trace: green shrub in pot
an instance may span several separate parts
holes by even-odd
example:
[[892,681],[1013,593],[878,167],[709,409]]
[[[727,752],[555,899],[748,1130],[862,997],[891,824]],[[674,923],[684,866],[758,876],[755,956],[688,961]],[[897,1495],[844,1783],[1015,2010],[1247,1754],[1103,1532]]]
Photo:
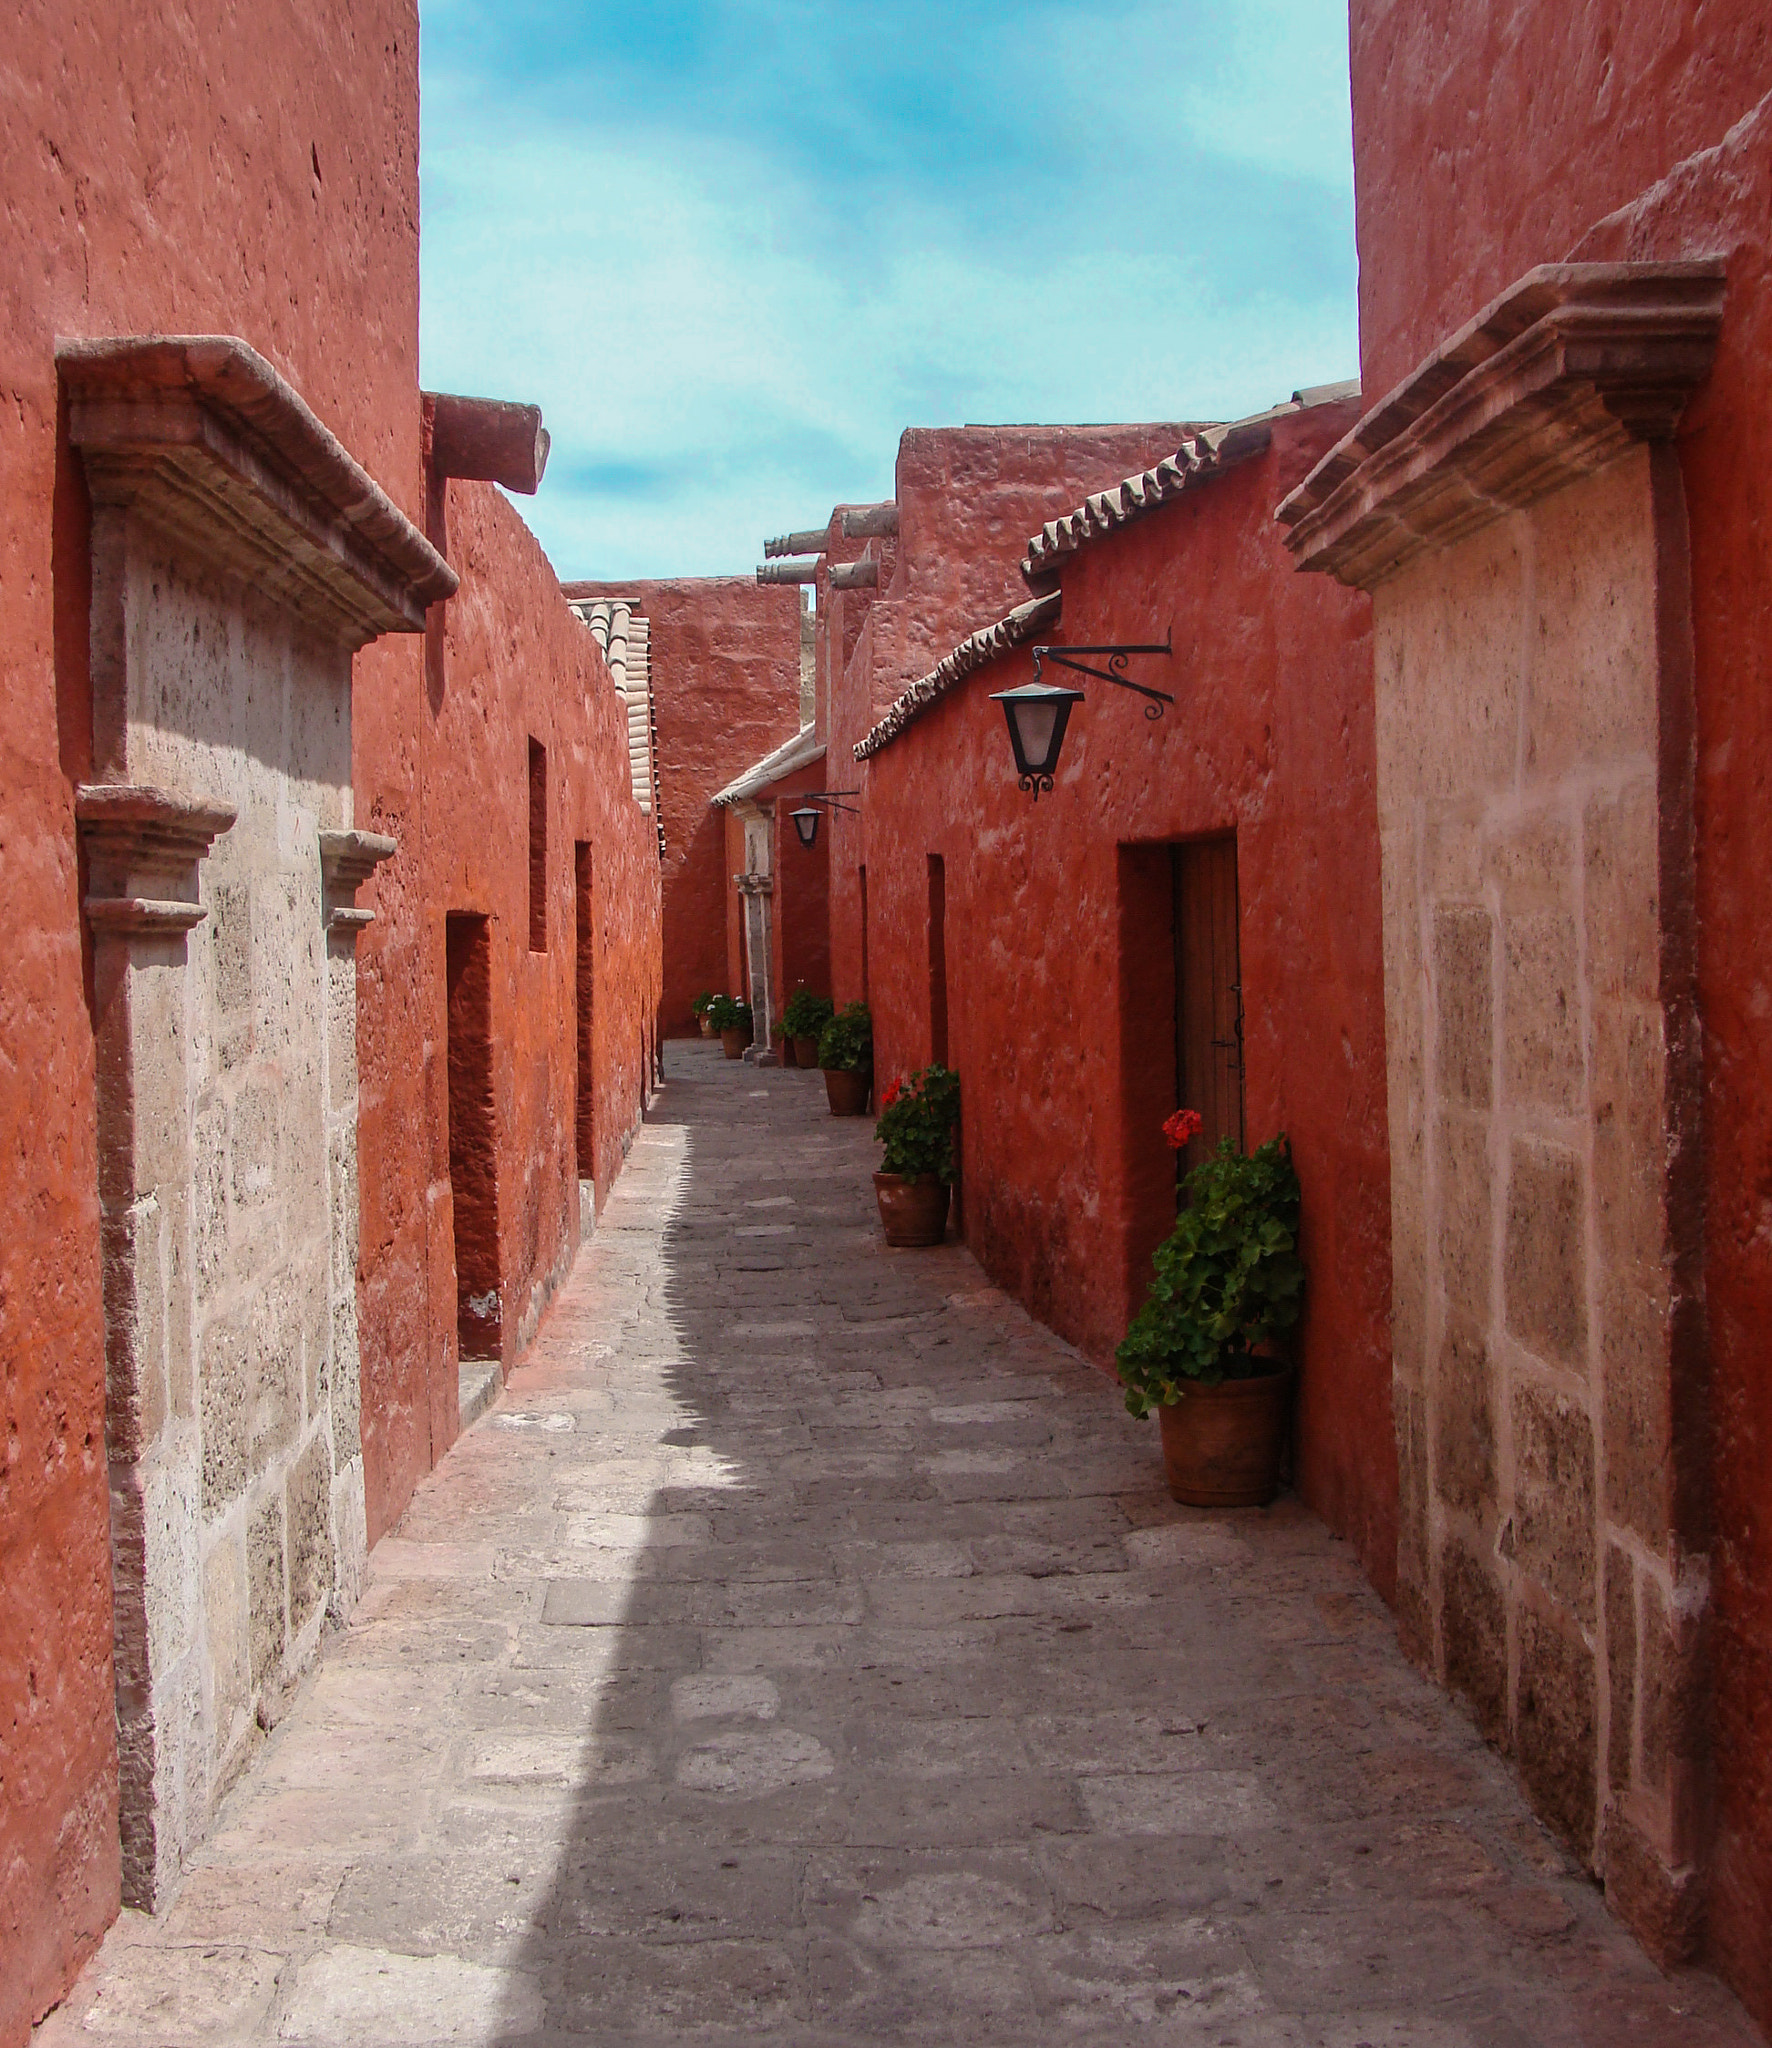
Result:
[[834,1005],[829,997],[816,995],[801,987],[789,1000],[782,1016],[782,1025],[787,1037],[817,1040],[834,1015]]
[[836,1012],[825,1026],[819,1038],[818,1063],[822,1070],[871,1073],[873,1058],[871,1014],[865,1002],[857,1001]]
[[1115,1354],[1128,1411],[1137,1418],[1182,1400],[1187,1383],[1210,1386],[1274,1374],[1284,1363],[1277,1349],[1299,1322],[1305,1273],[1299,1254],[1300,1188],[1284,1133],[1244,1156],[1227,1137],[1185,1180],[1186,1203],[1169,1238],[1156,1252],[1150,1293]]

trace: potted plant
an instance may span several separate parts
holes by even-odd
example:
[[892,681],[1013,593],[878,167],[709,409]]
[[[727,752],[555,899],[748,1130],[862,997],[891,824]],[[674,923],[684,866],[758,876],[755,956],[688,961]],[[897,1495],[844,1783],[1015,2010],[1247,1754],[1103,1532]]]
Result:
[[692,1000],[691,1009],[703,1037],[712,1037],[714,1029],[710,1014],[712,1006],[718,999],[714,992],[703,990]]
[[895,1079],[884,1092],[875,1134],[885,1147],[881,1170],[873,1175],[887,1245],[899,1247],[931,1246],[943,1242],[955,1170],[955,1129],[959,1113],[959,1076],[949,1068],[934,1063],[903,1079]]
[[777,1043],[778,1056],[783,1067],[791,1067],[798,1065],[793,1041],[786,1029],[784,1020],[778,1017],[771,1026],[772,1037]]
[[723,994],[715,996],[708,1012],[712,1028],[721,1037],[725,1058],[740,1059],[752,1040],[753,1016],[750,1005]]
[[[1292,1373],[1282,1347],[1299,1320],[1305,1275],[1298,1249],[1300,1191],[1287,1140],[1283,1133],[1245,1156],[1227,1139],[1185,1179],[1186,1203],[1169,1238],[1154,1255],[1155,1274],[1148,1297],[1115,1354],[1128,1411],[1138,1418],[1157,1408],[1169,1490],[1176,1500],[1198,1506],[1266,1505],[1277,1492]],[[1199,1131],[1200,1116],[1184,1109],[1163,1126],[1172,1146],[1179,1150]]]
[[816,1052],[817,1063],[823,1071],[832,1115],[865,1115],[872,1084],[872,1040],[871,1015],[865,1003],[857,1001],[834,1013],[821,1033]]
[[834,1006],[829,997],[814,995],[802,988],[795,991],[785,1008],[782,1021],[787,1041],[793,1047],[794,1064],[809,1069],[818,1065],[818,1040],[834,1014]]

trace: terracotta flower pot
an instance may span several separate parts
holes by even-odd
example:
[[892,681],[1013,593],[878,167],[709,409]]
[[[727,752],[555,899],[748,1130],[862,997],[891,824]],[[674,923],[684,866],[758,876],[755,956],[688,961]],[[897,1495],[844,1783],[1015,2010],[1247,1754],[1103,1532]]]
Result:
[[1287,1424],[1291,1374],[1289,1367],[1257,1378],[1225,1381],[1217,1385],[1189,1384],[1181,1400],[1158,1410],[1166,1475],[1171,1496],[1180,1503],[1206,1507],[1265,1506],[1278,1492],[1280,1458]]
[[876,1172],[873,1177],[887,1245],[904,1248],[938,1245],[944,1241],[951,1189],[931,1173],[914,1177]]
[[795,1041],[789,1037],[782,1037],[778,1042],[781,1061],[784,1067],[793,1067],[798,1064]]
[[810,1070],[817,1068],[817,1039],[813,1037],[795,1037],[791,1041],[796,1063],[800,1068]]
[[749,1033],[742,1027],[734,1027],[722,1031],[720,1035],[725,1057],[731,1060],[741,1059],[749,1041]]
[[704,1038],[711,1038],[714,1034],[711,1018],[705,1012],[700,1015],[698,1021],[701,1034]]
[[871,1090],[871,1074],[853,1070],[823,1069],[831,1114],[842,1116],[866,1115]]

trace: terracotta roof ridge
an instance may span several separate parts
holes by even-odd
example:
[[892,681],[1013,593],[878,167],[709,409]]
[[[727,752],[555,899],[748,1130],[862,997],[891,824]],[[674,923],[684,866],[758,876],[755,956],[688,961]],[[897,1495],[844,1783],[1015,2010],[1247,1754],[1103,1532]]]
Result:
[[723,807],[756,794],[783,775],[825,758],[826,745],[817,739],[815,724],[806,724],[792,737],[755,762],[710,799],[710,805]]
[[968,676],[997,657],[1030,640],[1037,631],[1058,625],[1063,593],[1054,591],[1033,597],[959,642],[936,667],[908,687],[852,750],[857,761],[868,758],[883,749]]

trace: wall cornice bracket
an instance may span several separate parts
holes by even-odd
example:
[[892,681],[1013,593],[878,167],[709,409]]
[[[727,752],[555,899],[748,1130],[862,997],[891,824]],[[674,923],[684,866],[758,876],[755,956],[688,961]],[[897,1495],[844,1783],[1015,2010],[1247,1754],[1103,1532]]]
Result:
[[351,830],[321,830],[318,836],[328,929],[343,931],[358,931],[373,921],[374,912],[354,904],[355,891],[379,864],[393,856],[397,849],[397,839],[387,835]]
[[103,933],[182,935],[208,914],[195,895],[195,870],[215,840],[235,823],[235,807],[181,796],[154,787],[134,785],[81,785],[76,792],[74,815],[87,855],[89,885],[84,907],[92,930]]
[[1725,285],[1723,262],[1717,259],[1675,263],[1546,264],[1529,272],[1429,357],[1345,436],[1277,510],[1297,567],[1331,573],[1350,586],[1371,589],[1422,552],[1445,547],[1613,462],[1634,444],[1671,438],[1691,393],[1709,372],[1721,323]]
[[95,503],[139,510],[205,561],[246,581],[354,648],[384,633],[422,631],[428,606],[453,594],[459,580],[443,558],[268,362],[233,336],[149,337],[57,342],[56,359],[68,400],[70,440],[79,451]]

